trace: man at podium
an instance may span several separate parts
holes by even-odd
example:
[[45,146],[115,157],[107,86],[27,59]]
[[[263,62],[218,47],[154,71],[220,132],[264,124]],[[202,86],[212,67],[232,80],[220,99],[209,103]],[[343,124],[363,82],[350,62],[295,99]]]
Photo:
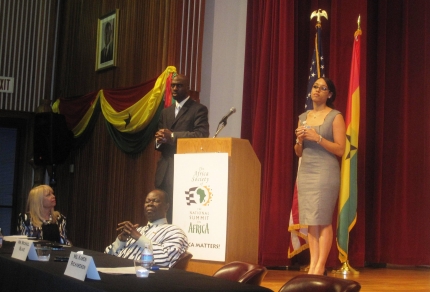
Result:
[[166,191],[169,195],[171,201],[169,202],[171,207],[168,211],[167,218],[170,223],[172,222],[172,209],[174,166],[174,155],[176,152],[177,139],[182,138],[207,138],[209,134],[208,111],[207,107],[191,99],[189,95],[189,80],[187,76],[174,73],[171,84],[172,97],[176,101],[169,107],[162,110],[158,126],[158,130],[155,135],[156,141],[156,149],[161,152],[161,156],[158,162],[155,178],[155,187]]

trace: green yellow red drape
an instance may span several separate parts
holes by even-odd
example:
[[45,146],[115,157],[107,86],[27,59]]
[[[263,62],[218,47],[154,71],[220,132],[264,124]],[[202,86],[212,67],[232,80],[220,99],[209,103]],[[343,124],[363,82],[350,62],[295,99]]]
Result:
[[69,99],[61,98],[56,101],[53,106],[53,111],[64,115],[68,126],[74,132],[75,142],[75,148],[82,144],[89,136],[93,129],[99,113],[102,112],[105,119],[108,131],[118,147],[126,153],[131,154],[139,153],[146,147],[153,137],[157,127],[159,115],[164,107],[168,106],[173,102],[170,93],[170,85],[172,73],[176,72],[175,66],[169,66],[158,78],[150,80],[142,84],[133,87],[114,89],[102,89],[97,92],[92,92],[78,98]]

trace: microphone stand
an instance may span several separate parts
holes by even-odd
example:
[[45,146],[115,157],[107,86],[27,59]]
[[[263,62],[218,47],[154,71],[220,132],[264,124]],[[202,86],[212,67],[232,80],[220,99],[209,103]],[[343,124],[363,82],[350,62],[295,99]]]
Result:
[[227,123],[226,121],[222,120],[219,124],[217,128],[217,130],[214,136],[212,137],[214,138],[218,137],[217,136],[225,126]]

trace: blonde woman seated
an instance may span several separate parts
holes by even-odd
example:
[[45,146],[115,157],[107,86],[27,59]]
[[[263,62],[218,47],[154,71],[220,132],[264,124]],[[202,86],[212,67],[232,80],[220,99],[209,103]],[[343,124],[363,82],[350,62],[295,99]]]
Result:
[[66,245],[71,245],[71,242],[67,239],[66,228],[66,217],[53,209],[56,205],[56,200],[53,189],[47,185],[42,185],[35,187],[30,191],[27,202],[27,213],[23,214],[19,214],[17,231],[22,235],[26,235],[29,237],[34,237],[40,240],[46,240],[60,243]]

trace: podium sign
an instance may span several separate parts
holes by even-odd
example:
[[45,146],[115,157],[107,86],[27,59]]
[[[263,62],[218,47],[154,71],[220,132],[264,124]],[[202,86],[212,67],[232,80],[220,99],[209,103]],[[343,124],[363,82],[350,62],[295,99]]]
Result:
[[228,185],[228,153],[194,153],[192,154],[175,154],[174,170],[173,213],[173,224],[182,228],[187,235],[189,243],[188,251],[193,254],[193,259],[215,261],[225,261],[226,251],[227,217]]

